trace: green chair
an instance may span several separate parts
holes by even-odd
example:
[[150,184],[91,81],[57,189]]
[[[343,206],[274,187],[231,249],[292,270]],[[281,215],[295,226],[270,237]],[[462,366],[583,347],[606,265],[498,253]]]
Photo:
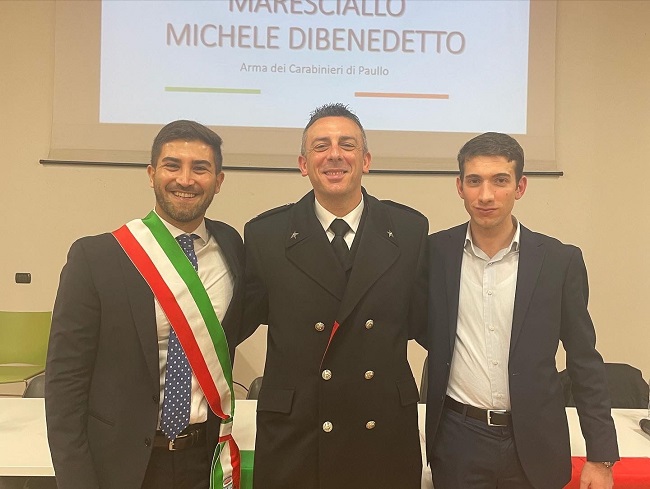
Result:
[[23,382],[27,385],[29,379],[44,372],[51,320],[51,312],[14,312],[0,311],[0,384]]

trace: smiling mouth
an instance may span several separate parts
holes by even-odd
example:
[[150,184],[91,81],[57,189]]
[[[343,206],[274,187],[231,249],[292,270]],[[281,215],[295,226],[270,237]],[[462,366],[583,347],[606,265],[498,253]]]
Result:
[[173,190],[172,194],[180,198],[187,199],[191,198],[196,197],[196,194],[186,192],[174,191]]
[[323,173],[327,176],[332,176],[334,177],[341,176],[347,173],[345,170],[341,169],[336,169],[332,170],[328,170]]

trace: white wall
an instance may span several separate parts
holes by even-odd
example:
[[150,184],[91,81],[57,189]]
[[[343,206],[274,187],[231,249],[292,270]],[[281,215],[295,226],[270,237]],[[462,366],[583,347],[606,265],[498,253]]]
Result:
[[[591,293],[590,308],[597,330],[599,348],[606,361],[632,363],[650,377],[650,334],[643,303],[650,298],[650,259],[646,250],[650,235],[645,177],[650,145],[650,40],[647,21],[650,17],[649,1],[558,1],[556,93],[557,161],[564,177],[531,177],[525,197],[516,206],[516,216],[529,227],[582,247],[590,276]],[[110,230],[135,217],[144,216],[155,203],[144,169],[42,166],[38,162],[48,154],[51,125],[54,57],[54,1],[1,1],[0,6],[0,135],[2,188],[0,192],[0,213],[4,240],[0,241],[0,310],[51,310],[61,269],[69,246],[76,237]],[[297,200],[310,186],[300,175],[231,171],[207,215],[229,222],[242,232],[245,221],[266,209]],[[368,175],[364,184],[371,194],[409,204],[429,216],[432,232],[466,220],[464,209],[454,190],[454,177]],[[235,380],[246,384],[261,371],[264,347],[262,333],[246,343],[237,359]],[[412,365],[418,377],[424,353],[417,346],[411,350]],[[14,284],[15,272],[32,272],[33,281],[31,285]]]

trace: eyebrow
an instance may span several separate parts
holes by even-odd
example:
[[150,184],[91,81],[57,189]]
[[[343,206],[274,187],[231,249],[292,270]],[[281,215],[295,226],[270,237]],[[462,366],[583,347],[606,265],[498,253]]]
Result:
[[[338,138],[338,142],[348,141],[352,141],[357,142],[357,138],[355,136],[343,135]],[[323,137],[318,137],[313,140],[312,143],[313,144],[320,142],[330,142],[330,137],[326,136],[321,136]]]
[[[486,178],[493,178],[506,177],[511,178],[509,177],[513,176],[508,173],[496,173],[498,174],[491,175]],[[466,174],[464,178],[484,178],[482,175],[476,174]]]
[[[211,166],[213,165],[211,161],[207,160],[197,159],[199,160],[192,160],[192,165],[194,165],[207,164]],[[161,159],[162,162],[167,161],[176,163],[180,163],[181,159],[170,156],[166,156]]]

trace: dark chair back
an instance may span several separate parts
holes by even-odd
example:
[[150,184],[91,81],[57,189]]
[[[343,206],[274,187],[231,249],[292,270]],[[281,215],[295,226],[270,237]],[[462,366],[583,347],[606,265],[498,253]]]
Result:
[[250,400],[252,399],[257,400],[259,396],[259,392],[262,386],[263,376],[261,376],[256,378],[251,382],[246,398]]
[[[605,369],[612,408],[618,408],[641,409],[648,407],[649,399],[649,386],[644,380],[640,370],[628,364],[616,363],[605,363]],[[566,370],[559,373],[563,388],[566,406],[575,407],[575,402],[573,397],[571,380]]]
[[27,389],[24,392],[22,397],[27,398],[44,398],[45,374],[40,374],[28,381]]
[[428,381],[428,355],[424,361],[421,379],[420,388],[420,399],[419,403],[425,404],[427,399]]

